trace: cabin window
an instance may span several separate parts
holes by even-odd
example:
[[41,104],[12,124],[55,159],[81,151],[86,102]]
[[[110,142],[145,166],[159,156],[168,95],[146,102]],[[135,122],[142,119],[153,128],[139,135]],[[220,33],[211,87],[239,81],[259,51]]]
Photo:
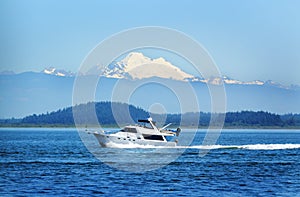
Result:
[[143,135],[144,139],[151,140],[153,140],[164,141],[163,137],[160,135]]
[[125,128],[125,132],[133,133],[137,133],[137,132],[136,128]]

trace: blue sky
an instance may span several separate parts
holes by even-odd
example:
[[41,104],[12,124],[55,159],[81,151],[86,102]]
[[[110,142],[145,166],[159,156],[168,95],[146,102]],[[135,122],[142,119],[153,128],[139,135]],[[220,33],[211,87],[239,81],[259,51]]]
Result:
[[286,84],[300,84],[300,1],[292,0],[254,0],[242,1],[236,0],[188,1],[163,1],[159,0],[145,1],[132,0],[128,1],[58,1],[52,0],[36,1],[1,0],[0,5],[0,23],[1,27],[0,36],[0,71],[11,70],[16,72],[33,71],[40,71],[44,68],[51,66],[76,72],[85,56],[100,42],[111,35],[126,29],[142,26],[161,26],[176,29],[185,33],[200,42],[209,52],[219,67],[222,74],[245,81],[256,80],[272,80]]

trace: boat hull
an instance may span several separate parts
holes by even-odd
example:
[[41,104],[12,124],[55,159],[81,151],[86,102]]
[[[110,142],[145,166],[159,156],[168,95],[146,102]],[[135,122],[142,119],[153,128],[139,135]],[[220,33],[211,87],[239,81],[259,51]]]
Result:
[[108,147],[113,148],[126,147],[126,145],[132,145],[132,147],[147,146],[168,146],[173,147],[178,143],[174,142],[167,141],[151,140],[139,139],[126,136],[119,136],[106,134],[100,133],[94,133],[94,135],[102,147]]

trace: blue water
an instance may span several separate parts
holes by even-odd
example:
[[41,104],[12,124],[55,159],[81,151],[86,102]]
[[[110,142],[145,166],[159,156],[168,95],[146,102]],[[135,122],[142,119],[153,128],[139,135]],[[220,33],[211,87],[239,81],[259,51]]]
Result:
[[[85,147],[75,129],[3,129],[0,132],[0,196],[36,196],[40,195],[77,196],[96,196],[100,194],[104,196],[130,196],[134,195],[143,196],[243,196],[300,196],[300,131],[268,130],[227,130],[222,133],[217,143],[219,146],[203,157],[199,157],[200,143],[204,136],[204,131],[198,132],[191,147],[186,149],[182,155],[169,164],[155,170],[137,173],[121,171],[99,161]],[[108,158],[118,150],[99,147],[99,153]],[[180,149],[174,149],[170,152],[165,150],[158,154],[162,158],[166,157]],[[144,154],[144,160],[152,161],[148,149]],[[182,132],[182,135],[189,135],[189,132]],[[130,161],[121,165],[131,165]]]

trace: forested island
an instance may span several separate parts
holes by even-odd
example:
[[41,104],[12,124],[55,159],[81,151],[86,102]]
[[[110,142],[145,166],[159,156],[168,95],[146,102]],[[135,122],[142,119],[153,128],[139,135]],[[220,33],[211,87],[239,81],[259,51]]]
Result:
[[[118,124],[126,125],[127,124],[135,124],[138,119],[149,118],[150,113],[141,108],[123,103],[107,102],[91,102],[86,104],[77,105],[73,107],[69,107],[48,113],[40,114],[39,115],[35,114],[22,118],[18,119],[13,118],[9,119],[0,119],[0,127],[75,127],[75,123],[73,115],[73,111],[75,110],[77,115],[76,124],[83,127],[97,125],[90,110],[95,108],[97,119],[102,126],[113,127],[117,126],[117,123],[113,115],[118,115]],[[238,112],[228,112],[225,114],[219,114],[225,116],[224,128],[292,128],[300,128],[300,114],[292,114],[278,115],[278,114],[261,111],[242,111]],[[199,128],[206,128],[209,126],[212,114],[203,112],[195,113],[197,112],[188,112],[190,113],[178,114],[151,114],[154,120],[166,122],[166,123],[170,123],[174,126],[191,127],[198,125]],[[121,116],[129,110],[130,116]]]

